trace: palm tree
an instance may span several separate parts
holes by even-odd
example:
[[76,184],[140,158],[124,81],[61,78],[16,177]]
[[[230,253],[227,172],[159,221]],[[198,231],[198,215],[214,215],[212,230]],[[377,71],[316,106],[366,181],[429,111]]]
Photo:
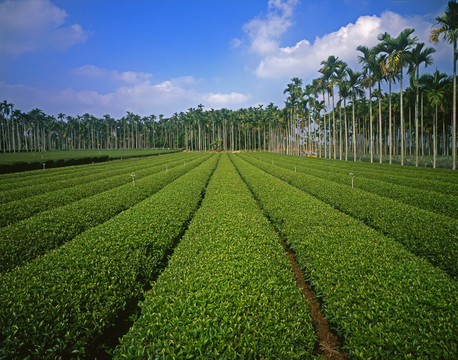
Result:
[[347,68],[349,92],[352,98],[352,137],[354,157],[354,161],[356,161],[356,130],[355,111],[355,107],[356,97],[364,95],[362,90],[360,81],[362,76],[361,72],[355,72],[349,68]]
[[388,45],[388,48],[392,50],[388,55],[388,61],[395,72],[400,74],[400,113],[401,145],[401,165],[404,165],[404,127],[403,104],[403,68],[408,65],[411,57],[410,48],[416,43],[417,39],[416,37],[410,39],[410,35],[416,30],[407,28],[406,27],[395,39],[388,35],[383,39],[384,43]]
[[458,28],[458,5],[455,0],[450,0],[444,15],[435,18],[436,22],[435,26],[436,28],[431,31],[430,38],[431,42],[438,42],[440,36],[449,43],[453,43],[453,112],[452,135],[452,169],[456,170],[456,68],[457,50]]
[[446,88],[448,81],[448,76],[444,73],[440,73],[437,69],[433,75],[428,79],[430,79],[426,93],[428,100],[435,108],[435,115],[433,118],[433,167],[436,168],[437,138],[438,107],[442,104],[445,97],[446,91],[445,86]]
[[[345,80],[347,75],[346,69],[348,65],[342,61],[341,62],[336,70],[336,84],[339,90],[339,95],[340,99],[344,98],[344,103],[345,105],[345,100],[348,96],[347,88],[345,84]],[[340,117],[339,126],[340,124],[339,131],[339,159],[342,160],[342,118],[340,114],[339,119]],[[346,128],[346,110],[345,112],[345,130]],[[341,108],[339,104],[339,113]],[[344,139],[347,141],[347,138]],[[347,147],[346,150],[347,153]]]
[[415,103],[415,123],[416,145],[415,153],[416,155],[416,165],[418,168],[418,162],[419,150],[418,143],[419,145],[418,126],[418,117],[419,113],[418,109],[419,101],[419,71],[420,65],[424,63],[426,67],[433,63],[433,58],[431,54],[435,52],[436,50],[430,47],[423,49],[425,43],[418,43],[416,47],[411,51],[411,61],[409,69],[410,75],[415,77],[416,94]]
[[[289,110],[290,114],[290,120],[289,131],[287,131],[288,136],[287,137],[287,144],[290,144],[295,137],[293,131],[295,130],[297,111],[298,103],[302,96],[302,80],[296,77],[290,80],[293,81],[287,85],[287,88],[282,93],[289,93],[286,104]],[[292,146],[287,146],[287,154],[289,151]]]
[[368,47],[359,45],[357,48],[358,51],[362,52],[362,56],[358,56],[358,61],[363,64],[364,75],[363,84],[369,88],[369,92],[370,118],[369,120],[370,124],[370,150],[371,164],[373,161],[373,139],[372,116],[372,86],[374,81],[375,76],[379,70],[376,57],[378,50],[377,46],[370,49]]
[[338,69],[344,64],[338,57],[331,55],[325,60],[321,62],[322,68],[318,71],[323,74],[323,83],[326,84],[326,88],[328,93],[328,100],[330,94],[332,98],[332,109],[333,117],[332,134],[330,133],[330,149],[329,154],[331,158],[331,147],[332,141],[334,145],[333,149],[334,153],[334,159],[336,159],[336,146],[335,135],[336,131],[335,122],[334,96],[334,84],[338,81],[337,74]]

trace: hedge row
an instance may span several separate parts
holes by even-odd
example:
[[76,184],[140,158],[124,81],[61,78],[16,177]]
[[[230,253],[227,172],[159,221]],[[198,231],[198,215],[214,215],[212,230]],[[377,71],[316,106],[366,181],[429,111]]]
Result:
[[116,156],[107,155],[95,156],[88,156],[73,158],[49,159],[37,161],[17,161],[12,163],[0,164],[0,174],[13,173],[17,172],[30,171],[39,169],[43,169],[43,165],[44,163],[46,168],[54,168],[71,166],[95,163],[118,159],[124,159],[143,156],[154,156],[181,151],[182,150],[164,150],[154,154],[143,155],[135,154],[130,155],[128,154]]
[[[326,159],[309,158],[280,154],[273,154],[263,155],[269,158],[269,162],[273,158],[285,162],[289,162],[294,168],[294,164],[299,164],[318,170],[343,173],[347,175],[351,172],[355,173],[359,177],[382,181],[388,183],[447,195],[458,196],[458,176],[451,170],[444,170],[452,174],[447,173],[448,177],[441,177],[441,173],[433,174],[427,173],[427,169],[417,168],[415,172],[404,172],[399,167],[393,168],[377,168],[376,164],[367,163],[349,162]],[[456,181],[451,181],[454,175]]]
[[[165,170],[165,164],[158,165],[154,163],[149,165],[144,165],[135,169],[134,168],[118,170],[115,172],[116,176],[107,176],[100,179],[100,175],[96,175],[99,180],[58,190],[47,192],[43,194],[13,201],[3,204],[0,210],[0,227],[6,226],[13,223],[30,217],[38,213],[60,207],[74,202],[132,182],[131,174],[134,172],[136,181],[146,176]],[[170,169],[184,164],[182,160],[167,163],[167,168]],[[76,178],[76,183],[78,183],[79,178]]]
[[458,220],[419,209],[392,199],[384,198],[359,189],[350,187],[303,173],[297,173],[292,170],[288,170],[255,159],[245,155],[244,158],[273,175],[280,178],[323,201],[337,209],[361,221],[380,232],[393,238],[401,243],[413,253],[428,260],[433,264],[444,270],[454,277],[458,276],[458,243],[457,238]]
[[258,199],[264,211],[271,219],[296,254],[297,261],[320,297],[325,315],[336,327],[339,333],[344,336],[344,347],[353,359],[454,359],[458,358],[457,341],[458,316],[456,310],[458,306],[458,284],[444,272],[406,250],[402,245],[329,206],[310,195],[263,171],[235,156],[230,155],[244,179]]
[[[458,196],[448,195],[439,192],[427,191],[368,178],[361,171],[354,171],[354,186],[365,191],[396,200],[416,207],[425,210],[451,217],[458,218]],[[289,158],[280,160],[278,157],[274,164],[278,166],[299,172],[340,183],[351,187],[351,176],[348,170],[342,170],[337,167],[329,168],[319,168],[308,163],[297,161]],[[277,157],[263,157],[264,161],[268,161]],[[436,189],[440,184],[436,183]]]
[[[309,158],[310,162],[317,165],[322,166],[349,168],[356,170],[369,170],[372,172],[376,172],[380,174],[389,174],[394,175],[397,177],[404,177],[412,179],[419,177],[426,180],[437,181],[449,183],[458,184],[458,178],[453,170],[449,169],[439,168],[434,169],[432,168],[396,165],[394,164],[390,165],[385,163],[384,164],[364,162],[343,161],[339,160],[319,158]],[[297,157],[295,156],[287,155],[290,157]]]
[[135,187],[130,183],[121,186],[55,209],[39,213],[27,219],[15,223],[0,229],[0,272],[6,271],[22,264],[59,246],[86,230],[102,223],[150,196],[175,179],[181,176],[207,159],[211,155],[206,155],[184,165],[144,177],[135,182]]
[[63,168],[40,170],[12,174],[0,175],[0,191],[16,190],[21,188],[26,189],[32,186],[36,186],[40,184],[50,184],[57,181],[63,180],[67,180],[73,176],[77,177],[87,175],[101,173],[108,170],[125,167],[129,165],[134,166],[138,166],[141,164],[156,163],[164,163],[169,158],[182,158],[188,156],[188,154],[178,153],[180,154],[172,154],[165,156],[142,158],[134,158],[124,161],[113,161],[102,163],[87,165],[82,165]]
[[141,306],[142,314],[115,351],[115,359],[183,359],[187,358],[204,359],[311,359],[316,338],[307,305],[295,280],[289,263],[277,235],[263,214],[226,155],[222,155],[219,165],[211,179],[202,205],[191,222],[187,232],[176,249],[167,267],[147,294]]
[[213,155],[209,160],[177,179],[149,198],[107,222],[85,232],[73,240],[24,266],[0,276],[0,357],[9,359],[38,358],[43,359],[92,358],[101,346],[102,335],[110,332],[128,303],[136,301],[141,297],[144,286],[154,279],[163,265],[167,254],[173,247],[198,207],[205,187],[217,163],[218,157]]
[[100,162],[104,162],[109,160],[109,156],[101,156],[99,157],[88,157],[73,159],[47,160],[43,162],[18,162],[11,164],[0,164],[0,174],[19,172],[41,169],[43,169],[43,164],[48,168],[53,168],[78,165],[94,163]]

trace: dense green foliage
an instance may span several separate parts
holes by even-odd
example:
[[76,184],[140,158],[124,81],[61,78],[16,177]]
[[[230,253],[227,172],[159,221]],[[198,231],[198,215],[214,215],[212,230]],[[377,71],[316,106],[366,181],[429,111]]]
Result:
[[[270,217],[296,254],[300,266],[311,282],[322,301],[325,314],[337,327],[339,332],[344,338],[344,346],[354,359],[405,359],[410,358],[433,359],[457,359],[457,336],[458,318],[456,310],[458,303],[458,290],[456,282],[445,273],[408,251],[400,244],[342,213],[303,191],[251,165],[238,156],[231,156],[242,176],[258,199],[266,215]],[[327,188],[332,194],[333,189]]]
[[205,160],[209,155],[204,155],[195,160],[168,170],[163,169],[161,172],[143,177],[135,182],[135,186],[129,183],[117,187],[57,208],[39,213],[27,219],[12,224],[0,229],[0,271],[4,271],[24,263],[57,247],[84,231],[106,221],[117,214],[152,195],[170,182],[179,177]]
[[202,205],[191,222],[188,230],[175,251],[168,266],[147,294],[142,306],[142,314],[122,341],[121,346],[117,349],[115,358],[130,359],[160,358],[165,359],[201,358],[210,359],[256,359],[261,358],[304,359],[311,358],[314,346],[315,337],[307,305],[295,280],[287,258],[276,234],[230,162],[227,155],[223,155],[207,189]]
[[199,204],[205,187],[217,163],[218,157],[213,155],[209,160],[182,175],[167,177],[169,184],[149,198],[101,225],[86,231],[73,240],[24,266],[0,275],[0,357],[11,359],[33,358],[50,359],[81,357],[91,358],[100,335],[115,323],[118,314],[123,310],[130,299],[138,299],[145,285],[157,276],[159,269],[163,267],[166,254],[173,248]]
[[68,161],[69,160],[75,160],[85,158],[90,158],[105,157],[111,160],[124,158],[123,159],[148,156],[171,153],[179,151],[175,149],[130,149],[108,150],[79,150],[57,151],[47,151],[4,153],[0,153],[0,165],[8,164],[12,164],[20,162],[31,163],[45,163],[51,161],[56,162],[60,160]]
[[[37,213],[49,210],[72,203],[81,199],[89,197],[132,182],[131,174],[135,174],[135,180],[137,181],[142,178],[165,170],[165,164],[170,169],[184,164],[183,158],[179,159],[167,159],[158,163],[153,161],[137,163],[135,168],[131,167],[127,167],[119,169],[114,173],[106,172],[102,174],[97,174],[91,177],[94,180],[84,184],[84,178],[75,177],[71,178],[73,186],[45,193],[39,195],[31,196],[4,204],[0,210],[0,227],[8,225],[20,220],[28,218]],[[62,181],[49,187],[53,188],[60,185]],[[44,185],[37,185],[39,189]],[[15,195],[19,191],[14,191]]]
[[[16,208],[39,213],[0,229],[0,358],[94,358],[110,347],[117,358],[310,358],[318,356],[320,346],[312,329],[308,305],[295,282],[289,262],[279,241],[278,231],[293,250],[305,276],[314,287],[324,313],[341,336],[352,359],[403,359],[408,358],[453,359],[457,357],[458,294],[456,282],[457,220],[453,213],[455,195],[443,196],[448,191],[453,192],[458,183],[453,171],[343,162],[278,154],[252,153],[217,156],[200,153],[179,153],[150,158],[0,175],[0,199],[13,199],[23,189],[25,196],[2,203],[2,217],[14,219]],[[119,326],[144,298],[131,331]],[[351,188],[350,172],[355,173],[355,189]],[[114,351],[117,336],[124,335],[122,342]],[[448,216],[440,215],[447,207],[452,208]],[[179,243],[167,266],[167,258]],[[131,173],[137,174],[133,187]]]
[[[409,186],[400,185],[390,182],[378,180],[384,175],[369,170],[371,164],[365,164],[366,168],[361,168],[352,171],[350,166],[341,166],[341,162],[334,163],[333,165],[316,163],[313,159],[300,158],[286,155],[282,156],[271,154],[264,154],[254,157],[262,159],[268,163],[275,159],[280,160],[275,162],[275,165],[288,169],[325,179],[334,181],[338,183],[350,186],[351,182],[350,171],[354,176],[354,183],[356,188],[384,197],[396,200],[416,207],[425,210],[451,217],[458,218],[458,184],[436,181],[422,180],[429,183],[431,191],[417,189]],[[388,181],[391,177],[395,181],[399,179],[395,169],[388,169],[385,174]],[[418,181],[418,178],[412,176],[409,178],[401,178],[405,183]]]
[[55,190],[59,190],[120,174],[131,171],[132,174],[137,169],[154,165],[167,164],[176,160],[181,160],[196,158],[196,154],[187,154],[179,153],[165,156],[142,158],[133,158],[129,160],[97,164],[76,166],[58,171],[43,170],[35,172],[29,172],[35,174],[28,176],[10,176],[6,175],[0,176],[0,204],[48,192]]
[[426,259],[455,277],[458,275],[458,243],[457,238],[458,220],[413,207],[394,200],[382,197],[356,188],[306,174],[294,172],[294,169],[288,170],[246,155],[241,156],[270,173],[307,192],[337,209],[361,221],[382,233],[388,235],[401,243],[411,252]]
[[25,171],[48,168],[52,168],[76,165],[104,162],[110,160],[149,156],[176,152],[181,150],[177,149],[170,150],[168,149],[149,149],[145,150],[83,150],[31,152],[5,153],[0,153],[0,173],[12,173],[20,171]]

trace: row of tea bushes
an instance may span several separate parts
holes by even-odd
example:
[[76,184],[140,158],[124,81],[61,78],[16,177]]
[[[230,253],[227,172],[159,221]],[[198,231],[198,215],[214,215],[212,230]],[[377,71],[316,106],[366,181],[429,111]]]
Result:
[[458,177],[453,170],[447,169],[433,169],[415,168],[403,166],[392,166],[384,164],[380,167],[376,164],[356,162],[337,161],[328,159],[308,158],[279,154],[272,154],[272,156],[278,156],[278,159],[302,163],[302,164],[322,170],[343,172],[347,174],[351,172],[358,174],[360,176],[408,187],[450,195],[458,196]]
[[297,261],[321,298],[323,311],[344,338],[344,346],[352,359],[457,359],[458,293],[457,283],[444,272],[406,250],[400,243],[386,237],[301,190],[251,165],[238,156],[231,156],[236,166],[267,214],[296,254]]
[[[38,213],[60,207],[85,198],[110,190],[128,183],[132,183],[132,170],[127,172],[124,168],[122,172],[118,170],[114,176],[104,176],[102,179],[98,174],[98,180],[69,187],[14,201],[3,204],[0,210],[0,227],[6,226],[20,220],[26,219]],[[135,179],[137,182],[142,178],[165,170],[165,164],[146,164],[135,169]],[[178,160],[167,164],[168,170],[183,164],[183,160]]]
[[218,161],[218,156],[213,156],[202,164],[173,181],[169,178],[170,183],[154,195],[105,223],[83,233],[73,240],[24,266],[0,275],[0,357],[7,359],[37,358],[45,359],[92,358],[102,344],[103,334],[109,333],[128,303],[141,297],[144,286],[156,277],[160,269],[164,267],[166,256],[178,241],[201,201],[205,187]]
[[411,252],[428,260],[433,264],[444,270],[454,277],[458,276],[458,243],[457,238],[458,220],[419,209],[415,207],[361,190],[303,173],[299,173],[260,161],[245,155],[241,155],[256,166],[281,179],[307,192],[335,208],[363,222],[381,233],[391,237],[404,245]]
[[55,209],[39,213],[29,218],[15,223],[0,229],[0,271],[2,272],[13,268],[27,262],[40,255],[63,244],[85,230],[100,224],[148,197],[201,163],[212,155],[206,155],[195,160],[171,169],[167,171],[163,170],[158,173],[144,177],[135,182],[135,187],[130,183],[121,186],[83,199]]
[[182,151],[179,149],[171,149],[173,150],[163,149],[154,151],[134,150],[110,150],[104,153],[99,151],[58,151],[38,154],[25,152],[2,154],[0,165],[0,173],[11,173],[27,171],[31,171],[42,168],[44,163],[47,168],[56,168],[95,163],[100,162],[105,162],[109,160],[133,158],[135,157],[156,156],[161,154],[165,154]]
[[[446,195],[440,192],[427,191],[396,184],[368,178],[358,171],[354,175],[354,186],[359,189],[384,197],[390,198],[412,206],[446,216],[458,218],[458,196]],[[319,168],[308,163],[297,161],[289,157],[279,161],[279,158],[274,164],[281,167],[314,176],[350,186],[352,181],[348,170],[341,170],[337,167],[329,168]],[[268,156],[261,158],[268,162],[276,157]],[[441,185],[436,182],[436,189]]]
[[134,158],[121,161],[119,160],[102,163],[98,163],[87,165],[83,165],[61,168],[30,171],[20,173],[6,174],[0,175],[0,191],[12,190],[22,188],[27,188],[30,186],[35,186],[41,184],[50,184],[56,181],[71,179],[74,175],[76,177],[98,173],[102,173],[110,170],[127,166],[138,166],[138,164],[145,164],[163,161],[168,158],[180,158],[192,154],[178,153],[176,154],[168,154],[155,157],[141,158]]
[[455,172],[451,169],[437,168],[436,169],[432,168],[420,167],[383,164],[364,162],[343,161],[330,159],[318,158],[313,158],[312,163],[322,166],[349,168],[360,171],[361,170],[369,170],[373,173],[394,175],[397,177],[403,177],[413,179],[418,177],[424,180],[430,180],[434,182],[439,181],[449,183],[458,184],[458,179]]
[[35,177],[27,181],[13,180],[12,183],[13,188],[0,191],[0,204],[22,199],[37,195],[41,195],[50,192],[105,179],[114,176],[125,173],[131,174],[138,170],[150,167],[168,164],[179,160],[183,163],[184,159],[188,158],[188,154],[179,154],[183,156],[170,158],[164,156],[147,158],[140,161],[124,161],[117,164],[107,164],[103,167],[94,168],[91,172],[91,168],[87,169],[82,169],[78,172],[69,172],[65,177],[59,176],[54,179],[52,177],[47,181],[41,177]]
[[311,359],[316,339],[307,305],[295,280],[288,260],[276,234],[227,157],[223,154],[219,165],[211,179],[201,207],[193,218],[187,231],[166,268],[152,288],[145,296],[145,300],[141,305],[142,313],[114,353],[116,359]]

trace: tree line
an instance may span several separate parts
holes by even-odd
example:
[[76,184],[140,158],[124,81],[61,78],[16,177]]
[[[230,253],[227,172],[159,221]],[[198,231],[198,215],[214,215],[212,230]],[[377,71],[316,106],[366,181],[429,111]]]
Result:
[[[144,117],[129,112],[119,120],[107,115],[99,118],[87,113],[81,116],[47,115],[38,108],[24,113],[6,100],[0,103],[0,148],[2,152],[90,149],[182,148],[189,151],[221,150],[226,151],[254,150],[279,152],[301,155],[307,154],[356,161],[359,156],[366,154],[372,163],[376,159],[392,163],[392,156],[399,156],[402,165],[406,155],[415,156],[417,167],[419,156],[432,155],[435,168],[437,155],[452,156],[452,168],[455,170],[456,136],[456,41],[458,34],[458,8],[455,1],[449,1],[445,14],[437,18],[435,27],[431,33],[431,41],[438,41],[440,37],[453,44],[453,77],[437,70],[432,74],[420,74],[422,68],[433,64],[435,49],[424,45],[414,35],[415,29],[405,29],[396,37],[386,33],[378,35],[378,44],[370,48],[363,45],[357,47],[361,71],[352,70],[342,59],[332,55],[321,62],[320,76],[304,86],[300,78],[293,78],[284,91],[287,96],[284,108],[280,109],[272,103],[237,110],[221,109],[204,110],[203,104],[168,117],[151,115]],[[399,83],[400,93],[391,93],[393,83]],[[388,92],[382,91],[382,84],[388,87]]]

